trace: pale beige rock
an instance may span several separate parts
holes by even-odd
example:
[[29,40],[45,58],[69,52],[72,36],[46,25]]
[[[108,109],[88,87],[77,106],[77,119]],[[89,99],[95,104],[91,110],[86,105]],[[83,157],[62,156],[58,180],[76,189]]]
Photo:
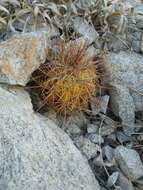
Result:
[[0,82],[2,83],[6,83],[14,85],[24,85],[27,83],[32,72],[38,68],[40,64],[45,62],[46,57],[46,53],[47,41],[48,33],[44,31],[40,31],[38,32],[26,33],[21,35],[17,35],[8,40],[1,43],[0,46]]

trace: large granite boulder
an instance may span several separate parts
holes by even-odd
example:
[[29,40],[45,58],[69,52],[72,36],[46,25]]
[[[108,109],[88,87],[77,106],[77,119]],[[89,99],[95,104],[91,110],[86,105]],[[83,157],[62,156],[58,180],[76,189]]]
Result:
[[142,95],[143,89],[143,56],[139,54],[132,52],[124,52],[122,51],[118,53],[109,53],[107,56],[107,63],[109,71],[110,79],[110,83],[112,86],[111,90],[110,88],[110,93],[111,97],[110,102],[111,107],[116,116],[119,116],[121,119],[123,124],[130,126],[134,123],[135,117],[135,112],[138,111],[143,111],[143,93]]
[[50,120],[34,113],[32,107],[31,101],[27,92],[21,89],[23,88],[17,89],[13,87],[9,87],[9,90],[0,88],[0,177],[0,190],[75,190],[98,190],[100,189],[99,185],[90,169],[87,161],[81,154],[73,144],[70,138],[58,127]]

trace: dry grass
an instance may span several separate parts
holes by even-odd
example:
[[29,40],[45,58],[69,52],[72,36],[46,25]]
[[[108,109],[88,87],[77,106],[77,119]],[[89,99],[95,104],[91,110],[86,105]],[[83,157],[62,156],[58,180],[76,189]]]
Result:
[[110,32],[113,33],[124,33],[126,28],[127,22],[126,13],[124,4],[120,1],[114,0],[105,3],[104,1],[97,0],[97,2],[89,9],[82,11],[78,8],[76,4],[77,0],[0,0],[0,31],[5,31],[7,30],[24,32],[32,30],[36,30],[42,27],[49,26],[55,26],[61,30],[63,35],[68,32],[72,24],[72,18],[76,16],[82,16],[94,24],[96,29],[100,34],[100,35],[105,37],[106,34]]

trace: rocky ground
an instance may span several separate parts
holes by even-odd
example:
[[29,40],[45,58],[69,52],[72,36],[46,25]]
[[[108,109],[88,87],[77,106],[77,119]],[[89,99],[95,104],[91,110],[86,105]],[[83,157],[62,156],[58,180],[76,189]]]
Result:
[[[41,109],[40,102],[32,91],[27,85],[33,72],[46,60],[47,54],[46,49],[51,46],[53,40],[58,37],[63,35],[64,27],[63,22],[57,22],[52,26],[41,26],[41,22],[38,22],[38,29],[34,30],[31,22],[24,33],[20,30],[21,24],[15,23],[15,28],[19,28],[19,31],[7,30],[0,32],[1,43],[0,44],[0,177],[0,190],[104,190],[143,190],[143,54],[143,2],[138,0],[133,0],[115,1],[115,11],[106,5],[102,12],[104,18],[104,31],[99,31],[100,28],[95,21],[99,17],[93,13],[95,4],[99,2],[95,0],[80,0],[62,4],[61,8],[66,9],[70,4],[77,14],[71,18],[66,22],[72,31],[76,33],[79,38],[87,41],[89,45],[88,53],[91,54],[102,49],[106,61],[107,75],[105,90],[103,90],[98,98],[98,104],[91,103],[89,110],[85,110],[71,115],[67,120],[49,108]],[[58,14],[56,4],[50,4],[52,10]],[[54,22],[56,17],[49,18]],[[107,9],[107,15],[103,13]],[[119,10],[124,14],[119,14]]]

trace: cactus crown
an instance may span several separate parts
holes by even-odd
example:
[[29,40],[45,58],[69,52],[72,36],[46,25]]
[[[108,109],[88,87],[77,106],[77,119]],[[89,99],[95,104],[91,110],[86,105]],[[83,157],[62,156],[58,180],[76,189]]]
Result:
[[60,113],[66,115],[70,114],[75,111],[79,111],[83,109],[91,100],[93,96],[95,96],[101,80],[103,59],[97,56],[89,57],[87,53],[87,46],[85,42],[81,41],[72,41],[68,42],[63,42],[58,45],[58,50],[56,54],[51,54],[48,62],[40,66],[38,74],[35,79],[35,80],[39,87],[39,94],[44,105],[49,105],[47,106],[53,108]]

